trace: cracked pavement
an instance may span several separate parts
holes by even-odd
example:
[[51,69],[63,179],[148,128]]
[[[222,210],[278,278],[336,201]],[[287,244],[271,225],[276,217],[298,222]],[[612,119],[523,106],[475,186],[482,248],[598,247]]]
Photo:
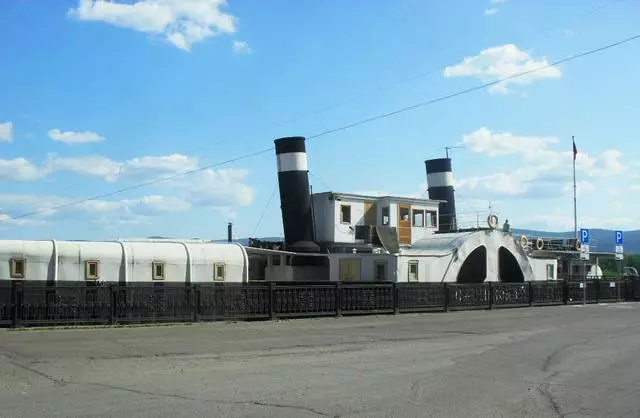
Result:
[[372,316],[241,323],[221,323],[144,327],[50,330],[0,330],[0,418],[35,417],[409,417],[640,417],[640,361],[640,304],[626,303],[612,305],[570,306],[387,316]]

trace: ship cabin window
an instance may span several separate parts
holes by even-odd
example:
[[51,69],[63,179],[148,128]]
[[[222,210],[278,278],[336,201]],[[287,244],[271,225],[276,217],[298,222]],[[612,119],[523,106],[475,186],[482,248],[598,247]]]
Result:
[[375,280],[378,281],[383,281],[387,280],[386,275],[387,267],[387,263],[383,261],[376,261],[375,264]]
[[436,225],[436,212],[431,212],[427,211],[426,214],[426,226],[429,227],[435,227]]
[[400,207],[400,219],[403,221],[409,221],[409,208],[407,207]]
[[574,275],[580,274],[580,265],[576,264],[575,263],[572,267],[572,271]]
[[351,206],[349,205],[343,204],[341,205],[340,216],[340,222],[344,224],[351,224]]
[[99,278],[99,262],[97,261],[85,261],[85,280],[98,280]]
[[10,277],[16,279],[24,279],[26,270],[26,260],[22,258],[12,258],[10,261]]
[[412,215],[413,220],[411,224],[415,227],[424,227],[425,225],[424,219],[425,211],[423,210],[414,209]]
[[274,266],[280,266],[281,262],[281,256],[279,255],[272,255],[271,258],[271,265]]
[[152,279],[155,280],[164,280],[165,278],[165,263],[161,262],[153,262],[152,265]]
[[390,224],[390,209],[387,205],[387,207],[383,207],[381,210],[382,221],[382,225],[387,226]]
[[223,281],[225,280],[226,270],[226,265],[223,263],[215,263],[214,266],[214,280],[217,281]]
[[411,282],[417,282],[419,281],[418,277],[418,261],[416,260],[414,261],[409,261],[408,266],[408,281]]
[[548,264],[546,265],[547,269],[547,280],[553,280],[555,277],[555,269],[553,264]]

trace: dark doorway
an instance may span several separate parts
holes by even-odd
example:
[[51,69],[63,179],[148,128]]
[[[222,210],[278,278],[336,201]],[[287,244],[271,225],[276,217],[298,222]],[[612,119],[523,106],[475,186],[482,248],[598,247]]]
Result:
[[457,281],[459,283],[482,283],[486,279],[487,271],[487,251],[485,246],[480,246],[470,253],[464,262],[458,274]]
[[504,247],[500,247],[498,252],[499,272],[499,277],[501,282],[516,283],[524,282],[524,276],[516,258],[509,250]]

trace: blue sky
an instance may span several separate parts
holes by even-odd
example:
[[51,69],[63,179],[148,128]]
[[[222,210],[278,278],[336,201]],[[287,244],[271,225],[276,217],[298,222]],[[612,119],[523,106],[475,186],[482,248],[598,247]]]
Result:
[[[282,228],[277,192],[270,201],[277,179],[273,152],[65,208],[20,218],[21,214],[117,190],[271,147],[277,136],[307,136],[533,68],[637,34],[640,3],[631,0],[531,1],[518,0],[386,1],[290,1],[248,2],[212,0],[45,1],[5,0],[0,4],[0,37],[3,41],[0,77],[0,232],[4,238],[103,239],[150,236],[222,238],[231,219],[238,236],[280,236]],[[474,225],[478,213],[484,218],[490,205],[514,227],[560,230],[572,229],[571,135],[577,136],[578,214],[581,227],[639,229],[640,179],[636,154],[640,63],[640,40],[513,81],[308,141],[311,178],[314,190],[422,195],[426,187],[423,160],[443,156],[445,146],[464,145],[452,152],[461,225]]]

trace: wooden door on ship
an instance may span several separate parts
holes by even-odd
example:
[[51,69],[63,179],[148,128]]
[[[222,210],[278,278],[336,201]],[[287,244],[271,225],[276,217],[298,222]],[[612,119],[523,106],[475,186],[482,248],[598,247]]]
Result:
[[411,244],[411,228],[410,209],[410,205],[398,205],[398,238],[400,244]]

